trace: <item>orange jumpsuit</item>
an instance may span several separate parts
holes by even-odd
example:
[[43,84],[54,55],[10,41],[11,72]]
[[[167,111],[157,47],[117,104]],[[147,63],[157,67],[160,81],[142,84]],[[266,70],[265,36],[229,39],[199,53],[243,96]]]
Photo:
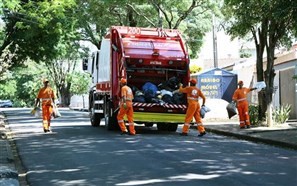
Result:
[[184,88],[180,87],[179,90],[179,92],[185,93],[187,94],[187,98],[188,106],[186,113],[185,122],[182,131],[184,133],[188,133],[189,127],[190,127],[190,123],[194,117],[197,124],[197,128],[200,133],[204,133],[205,131],[200,114],[200,105],[198,101],[198,99],[200,96],[203,100],[203,104],[205,103],[205,99],[206,99],[201,90],[199,89],[195,86],[189,86]]
[[[121,95],[122,97],[120,105],[120,109],[117,117],[118,123],[122,132],[127,132],[127,129],[124,122],[124,116],[127,115],[127,117],[129,124],[129,130],[131,135],[135,135],[136,133],[134,126],[133,115],[133,104],[132,106],[133,94],[131,88],[126,85],[124,85],[121,89]],[[126,103],[126,107],[125,109],[124,103]]]
[[51,118],[51,115],[53,111],[53,107],[52,102],[53,104],[53,99],[55,99],[55,95],[53,89],[49,87],[44,87],[40,89],[38,93],[37,98],[41,99],[42,110],[43,126],[44,130],[49,130]]
[[243,87],[241,88],[236,89],[233,95],[232,99],[236,101],[237,101],[237,108],[239,116],[240,123],[240,127],[243,128],[244,128],[246,124],[246,126],[250,126],[250,122],[248,110],[248,106],[247,95],[251,90],[252,89]]

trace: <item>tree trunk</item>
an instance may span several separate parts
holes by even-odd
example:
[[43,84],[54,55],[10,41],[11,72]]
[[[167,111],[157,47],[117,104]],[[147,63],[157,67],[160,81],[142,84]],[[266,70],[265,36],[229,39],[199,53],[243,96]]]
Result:
[[273,126],[272,111],[272,103],[269,103],[267,107],[267,125],[268,127],[272,127]]
[[[266,115],[267,106],[265,96],[266,95],[265,91],[260,91],[258,94],[258,101],[259,105],[258,116],[259,121],[263,121],[265,119]],[[257,81],[264,81],[263,70],[263,60],[262,55],[258,55],[257,58],[256,66],[257,68]]]
[[[265,32],[263,30],[265,30],[265,24],[263,23],[262,32],[261,30],[255,31],[254,30],[253,35],[257,52],[256,68],[257,70],[257,81],[264,81],[263,59],[263,52],[264,54],[266,36]],[[259,121],[263,121],[265,119],[266,115],[267,106],[265,96],[265,91],[260,91],[258,94],[258,100],[259,106],[258,115],[258,119]],[[259,39],[258,41],[257,36],[257,34]]]
[[265,91],[266,95],[265,97],[267,106],[268,106],[269,111],[267,114],[267,123],[268,127],[271,127],[273,125],[272,114],[272,100],[274,89],[274,79],[275,75],[274,64],[274,60],[275,56],[274,54],[275,48],[273,44],[269,44],[271,45],[267,46],[267,67],[265,73],[264,72],[265,78],[266,87]]
[[61,105],[67,107],[69,107],[71,98],[71,94],[69,90],[70,89],[64,88],[66,87],[61,87],[60,89],[59,87],[59,92],[61,96]]

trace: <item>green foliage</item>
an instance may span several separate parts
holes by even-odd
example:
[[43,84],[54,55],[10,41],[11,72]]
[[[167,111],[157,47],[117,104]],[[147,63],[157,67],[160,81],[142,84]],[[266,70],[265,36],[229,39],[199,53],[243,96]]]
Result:
[[70,92],[73,94],[82,95],[87,93],[91,82],[91,78],[89,74],[80,72],[75,72],[69,75],[69,79],[72,83],[71,85]]
[[214,11],[217,15],[218,9],[218,5],[216,1],[204,1],[190,0],[186,1],[174,0],[125,0],[107,0],[105,1],[90,0],[86,1],[78,1],[77,11],[77,16],[78,22],[81,26],[82,30],[81,31],[84,39],[91,41],[99,49],[100,40],[104,37],[109,27],[115,25],[135,26],[140,27],[158,27],[174,29],[179,29],[182,33],[190,49],[189,51],[191,58],[196,58],[199,51],[202,45],[205,33],[211,29],[211,15]]
[[31,106],[35,103],[32,104],[29,104],[25,101],[24,100],[20,100],[16,99],[17,100],[13,101],[13,107],[33,107]]
[[279,108],[273,109],[272,116],[274,121],[278,124],[282,124],[286,122],[289,118],[289,117],[291,110],[291,105],[287,104],[285,105],[281,105]]
[[195,64],[191,65],[190,66],[190,73],[197,73],[201,71],[202,69],[202,67]]
[[[19,68],[15,69],[16,95],[14,95],[20,103],[19,105],[27,104],[31,104],[31,100],[35,96],[39,78],[46,76],[51,78],[57,90],[65,99],[61,99],[67,102],[71,96],[71,92],[83,92],[84,88],[75,84],[76,79],[80,79],[80,75],[76,78],[71,74],[76,71],[76,63],[82,56],[86,55],[88,51],[80,46],[80,41],[90,41],[99,48],[101,39],[105,36],[110,26],[115,25],[119,25],[145,27],[157,27],[179,29],[187,43],[191,57],[195,57],[201,48],[204,35],[211,27],[211,13],[218,10],[216,2],[208,0],[204,1],[191,0],[187,1],[173,0],[94,0],[87,0],[83,1],[73,0],[55,0],[49,1],[45,0],[35,1],[2,0],[1,9],[3,12],[4,27],[0,28],[0,61],[3,66],[0,70],[1,78],[5,71],[25,64],[28,59],[40,64],[45,63],[47,68],[38,69],[35,74],[33,72],[23,73]],[[27,70],[27,66],[22,66]]]
[[255,105],[249,105],[249,111],[250,121],[251,125],[258,126],[259,124],[259,106]]
[[[248,35],[251,35],[255,43],[257,60],[256,64],[257,68],[257,80],[266,82],[267,87],[265,90],[265,94],[259,94],[260,116],[264,116],[269,104],[272,102],[272,91],[270,91],[274,86],[274,68],[275,49],[281,45],[289,45],[297,35],[297,1],[279,0],[251,0],[247,1],[237,0],[225,0],[224,3],[223,11],[227,21],[225,24],[228,35],[229,33],[233,38],[238,37],[244,37]],[[263,64],[263,55],[265,51],[267,54],[267,62],[265,66]]]
[[8,79],[6,80],[1,82],[0,85],[0,99],[8,99],[12,100],[14,97],[16,93],[16,81],[12,79]]
[[5,23],[5,39],[0,47],[0,54],[2,54],[4,49],[7,47],[12,55],[11,60],[13,64],[19,64],[26,60],[28,57],[36,62],[54,59],[58,52],[55,47],[61,38],[61,32],[66,32],[70,34],[76,32],[75,25],[71,16],[73,14],[72,10],[75,5],[74,0],[34,1],[24,2],[26,1],[19,1],[3,0],[4,15],[3,19]]
[[38,89],[42,86],[42,77],[45,77],[46,72],[44,70],[44,65],[42,68],[40,64],[38,65],[37,65],[33,62],[27,61],[23,67],[14,68],[14,72],[9,72],[12,74],[8,76],[7,76],[5,80],[1,81],[0,82],[0,99],[9,99],[13,101],[15,107],[19,107],[32,106],[34,103]]

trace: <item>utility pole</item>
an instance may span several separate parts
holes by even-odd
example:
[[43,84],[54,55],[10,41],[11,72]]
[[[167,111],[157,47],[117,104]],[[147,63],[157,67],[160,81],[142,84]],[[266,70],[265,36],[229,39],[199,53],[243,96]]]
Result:
[[217,68],[218,66],[218,61],[217,46],[217,38],[216,31],[217,33],[215,20],[215,16],[213,13],[212,18],[212,23],[213,39],[213,48],[214,64],[214,68]]

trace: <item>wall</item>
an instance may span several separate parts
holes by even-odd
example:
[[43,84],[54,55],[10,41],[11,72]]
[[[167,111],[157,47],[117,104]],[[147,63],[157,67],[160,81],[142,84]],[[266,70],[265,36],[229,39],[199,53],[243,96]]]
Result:
[[297,99],[296,101],[295,82],[297,81],[292,78],[294,76],[295,72],[295,68],[288,68],[290,69],[280,70],[280,79],[279,77],[280,84],[280,88],[279,86],[280,92],[280,105],[284,105],[283,106],[287,104],[291,105],[291,109],[290,118],[293,119],[297,118],[296,109],[296,105]]

